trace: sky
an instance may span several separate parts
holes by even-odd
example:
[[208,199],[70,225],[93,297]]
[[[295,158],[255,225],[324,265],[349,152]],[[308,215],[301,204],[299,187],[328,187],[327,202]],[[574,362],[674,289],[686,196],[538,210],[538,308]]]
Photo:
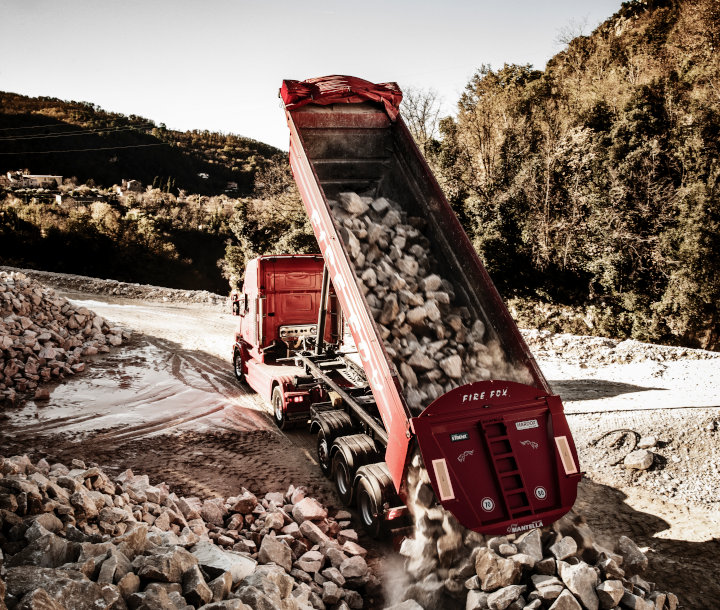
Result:
[[453,113],[459,96],[471,76],[483,63],[499,69],[505,63],[531,64],[540,69],[562,46],[557,40],[561,30],[585,25],[586,34],[620,8],[621,0],[447,0],[438,3],[421,0],[304,1],[194,0],[0,0],[0,90],[32,96],[48,96],[97,104],[105,110],[142,116],[177,130],[205,129],[246,136],[287,150],[289,134],[278,95],[283,78],[300,80],[333,74],[353,75],[375,82],[395,81],[404,88],[435,89],[443,101],[444,115]]

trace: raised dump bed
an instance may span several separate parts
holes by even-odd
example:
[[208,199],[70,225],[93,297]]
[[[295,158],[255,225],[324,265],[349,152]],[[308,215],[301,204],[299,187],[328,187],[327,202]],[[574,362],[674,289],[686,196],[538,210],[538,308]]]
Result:
[[290,132],[290,162],[339,302],[346,317],[388,438],[383,457],[396,491],[405,496],[409,459],[415,445],[420,449],[437,498],[464,526],[483,532],[518,531],[556,520],[573,505],[580,476],[576,452],[558,396],[554,396],[481,262],[397,111],[401,96],[396,84],[377,85],[348,77],[330,77],[301,82],[285,81],[282,90]]

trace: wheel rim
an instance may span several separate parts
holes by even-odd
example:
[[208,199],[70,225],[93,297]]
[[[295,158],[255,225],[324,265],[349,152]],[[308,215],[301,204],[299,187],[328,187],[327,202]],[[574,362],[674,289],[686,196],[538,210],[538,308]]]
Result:
[[371,500],[368,493],[365,489],[360,490],[359,505],[359,509],[363,520],[366,525],[370,526],[374,524],[375,518]]
[[336,485],[339,491],[343,495],[347,494],[348,487],[348,478],[345,463],[341,460],[339,460],[337,465],[336,472]]
[[242,368],[242,360],[239,354],[236,354],[235,359],[235,373],[236,377],[242,377],[243,373]]
[[281,422],[283,419],[282,400],[277,396],[274,401],[274,409],[275,417],[278,422]]

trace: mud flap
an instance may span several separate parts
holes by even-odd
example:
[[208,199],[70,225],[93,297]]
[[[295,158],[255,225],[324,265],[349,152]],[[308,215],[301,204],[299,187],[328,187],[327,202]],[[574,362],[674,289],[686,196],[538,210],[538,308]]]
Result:
[[535,387],[512,382],[488,381],[461,386],[438,398],[419,416],[411,420],[419,447],[437,498],[467,528],[486,534],[516,533],[550,524],[569,511],[575,502],[580,475],[576,450],[558,397],[545,395]]

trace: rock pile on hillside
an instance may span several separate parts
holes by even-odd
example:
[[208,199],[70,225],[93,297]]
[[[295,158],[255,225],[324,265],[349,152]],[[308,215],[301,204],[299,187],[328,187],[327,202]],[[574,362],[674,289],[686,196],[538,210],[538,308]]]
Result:
[[441,508],[430,506],[432,496],[426,471],[416,467],[411,471],[410,482],[416,529],[414,538],[405,540],[399,552],[407,558],[405,567],[411,579],[402,594],[405,602],[392,607],[396,610],[411,610],[419,608],[438,610],[459,608],[501,610],[593,610],[619,608],[638,610],[675,610],[679,603],[675,594],[656,591],[655,585],[641,576],[648,566],[648,559],[632,540],[622,535],[611,550],[594,542],[593,533],[584,521],[571,513],[550,527],[485,539],[480,535],[462,528],[452,516]]
[[152,485],[147,478],[128,471],[113,479],[100,469],[73,459],[72,468],[17,456],[0,460],[0,606],[25,610],[92,609],[173,610],[270,609],[363,608],[363,595],[379,587],[364,558],[366,551],[356,543],[357,535],[350,527],[350,514],[340,511],[332,519],[325,508],[299,488],[290,487],[285,493],[268,493],[261,499],[244,489],[235,497],[204,500],[179,497],[164,484]]
[[415,410],[422,409],[439,396],[462,384],[494,378],[530,382],[527,369],[517,369],[508,363],[499,344],[487,336],[484,322],[474,317],[466,306],[459,303],[460,288],[448,277],[443,277],[441,269],[430,248],[430,241],[423,232],[426,226],[425,219],[409,216],[396,202],[383,198],[374,199],[349,192],[339,194],[338,201],[329,201],[354,265],[359,282],[384,340],[386,349],[397,367],[409,406]]
[[219,307],[227,307],[227,297],[202,290],[187,290],[124,282],[116,280],[102,279],[70,274],[5,267],[0,268],[10,272],[20,272],[43,283],[63,290],[84,292],[108,295],[125,298],[149,300],[163,302],[198,303],[207,304]]
[[75,374],[84,370],[85,366],[84,358],[109,350],[111,346],[119,346],[123,340],[123,332],[120,328],[110,327],[104,319],[84,307],[76,307],[50,289],[20,273],[0,272],[0,404],[4,401],[14,404],[18,393],[33,392],[36,399],[48,398],[47,391],[39,387],[45,382]]

